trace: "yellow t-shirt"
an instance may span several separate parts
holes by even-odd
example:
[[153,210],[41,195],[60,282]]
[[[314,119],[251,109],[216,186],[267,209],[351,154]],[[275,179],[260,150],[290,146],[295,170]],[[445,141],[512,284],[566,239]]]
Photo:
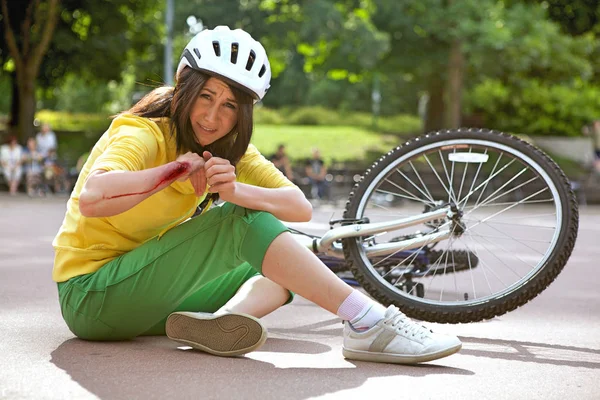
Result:
[[[177,156],[175,139],[169,130],[169,120],[165,118],[155,120],[129,115],[121,115],[113,120],[112,124],[95,145],[81,172],[76,185],[67,204],[67,211],[61,227],[53,242],[55,253],[53,280],[57,282],[65,281],[73,277],[94,272],[113,259],[136,248],[145,242],[164,233],[189,218],[206,195],[196,197],[191,181],[175,182],[168,187],[146,199],[131,209],[115,216],[90,218],[82,216],[79,210],[79,197],[87,176],[94,170],[119,170],[136,171],[156,167],[176,160]],[[274,188],[294,185],[269,161],[264,158],[254,146],[250,145],[236,167],[237,181],[261,187]]]

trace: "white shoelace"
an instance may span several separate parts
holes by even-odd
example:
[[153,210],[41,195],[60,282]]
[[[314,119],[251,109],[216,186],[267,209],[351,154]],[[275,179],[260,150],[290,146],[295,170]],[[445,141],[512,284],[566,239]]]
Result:
[[429,335],[432,331],[426,327],[415,322],[410,319],[396,307],[394,308],[395,313],[385,319],[383,323],[392,326],[396,331],[400,333],[404,332],[405,336],[409,335],[413,336],[420,335],[420,338],[423,339]]

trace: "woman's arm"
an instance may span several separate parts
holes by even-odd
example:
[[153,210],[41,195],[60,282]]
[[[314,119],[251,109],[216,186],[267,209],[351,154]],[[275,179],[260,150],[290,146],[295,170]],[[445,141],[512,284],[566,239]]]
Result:
[[307,222],[311,220],[312,216],[312,206],[306,198],[301,190],[295,187],[270,188],[266,188],[235,182],[235,189],[228,192],[219,192],[222,199],[227,201],[249,209],[265,211],[269,212],[282,221],[293,222]]
[[243,207],[255,210],[267,211],[281,220],[291,222],[308,222],[312,217],[312,206],[299,188],[290,186],[275,188],[269,188],[242,183],[237,181],[236,170],[228,160],[217,157],[212,157],[211,153],[205,151],[202,156],[206,161],[205,168],[207,181],[210,193],[219,193],[220,199]]
[[173,162],[158,167],[137,171],[105,171],[101,170],[95,171],[87,178],[79,198],[79,207],[82,215],[88,217],[105,217],[119,214],[130,209],[152,195],[164,189],[177,180],[190,180],[195,189],[196,195],[201,196],[206,188],[206,181],[204,169],[204,160],[195,153],[186,153]]
[[95,171],[87,178],[79,198],[79,206],[81,214],[86,217],[105,217],[119,214],[132,208],[147,198],[165,188],[188,171],[190,165],[177,162],[172,162],[165,165],[140,171],[107,171],[99,170]]

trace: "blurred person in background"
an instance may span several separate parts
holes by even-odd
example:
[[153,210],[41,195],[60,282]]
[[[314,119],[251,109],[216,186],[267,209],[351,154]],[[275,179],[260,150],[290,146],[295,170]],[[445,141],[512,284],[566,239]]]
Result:
[[45,187],[48,193],[50,193],[49,188],[52,188],[52,192],[58,194],[63,194],[69,192],[70,184],[68,171],[65,165],[59,159],[55,149],[50,149],[43,161]]
[[8,138],[8,143],[0,149],[0,162],[5,179],[9,189],[9,194],[13,196],[17,194],[19,185],[21,181],[22,175],[23,149],[21,145],[19,144],[16,136],[12,136]]
[[279,144],[276,152],[270,158],[270,160],[275,166],[278,169],[291,181],[295,180],[294,179],[291,163],[287,155],[285,145],[283,144]]
[[326,198],[328,189],[326,180],[327,168],[318,148],[314,148],[312,151],[312,157],[306,161],[305,172],[311,184],[311,194],[313,199],[322,200]]
[[41,153],[43,157],[47,157],[52,150],[57,151],[57,141],[55,133],[51,129],[50,125],[47,123],[43,123],[40,132],[36,136],[37,149],[39,153]]
[[23,154],[23,166],[26,177],[26,186],[27,194],[31,197],[44,194],[42,182],[43,164],[43,158],[42,154],[38,152],[37,147],[36,140],[34,137],[30,137],[27,141],[26,149]]

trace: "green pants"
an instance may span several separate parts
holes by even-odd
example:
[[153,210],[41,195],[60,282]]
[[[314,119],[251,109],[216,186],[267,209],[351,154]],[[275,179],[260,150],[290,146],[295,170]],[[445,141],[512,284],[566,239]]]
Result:
[[139,247],[109,262],[94,273],[79,276],[58,284],[59,298],[63,316],[70,330],[78,337],[89,340],[123,340],[142,335],[164,335],[166,316],[175,311],[191,311],[214,312],[224,305],[248,279],[261,273],[263,258],[271,242],[287,228],[271,214],[246,209],[226,202],[222,207],[217,207],[170,230],[161,238],[152,239]]

